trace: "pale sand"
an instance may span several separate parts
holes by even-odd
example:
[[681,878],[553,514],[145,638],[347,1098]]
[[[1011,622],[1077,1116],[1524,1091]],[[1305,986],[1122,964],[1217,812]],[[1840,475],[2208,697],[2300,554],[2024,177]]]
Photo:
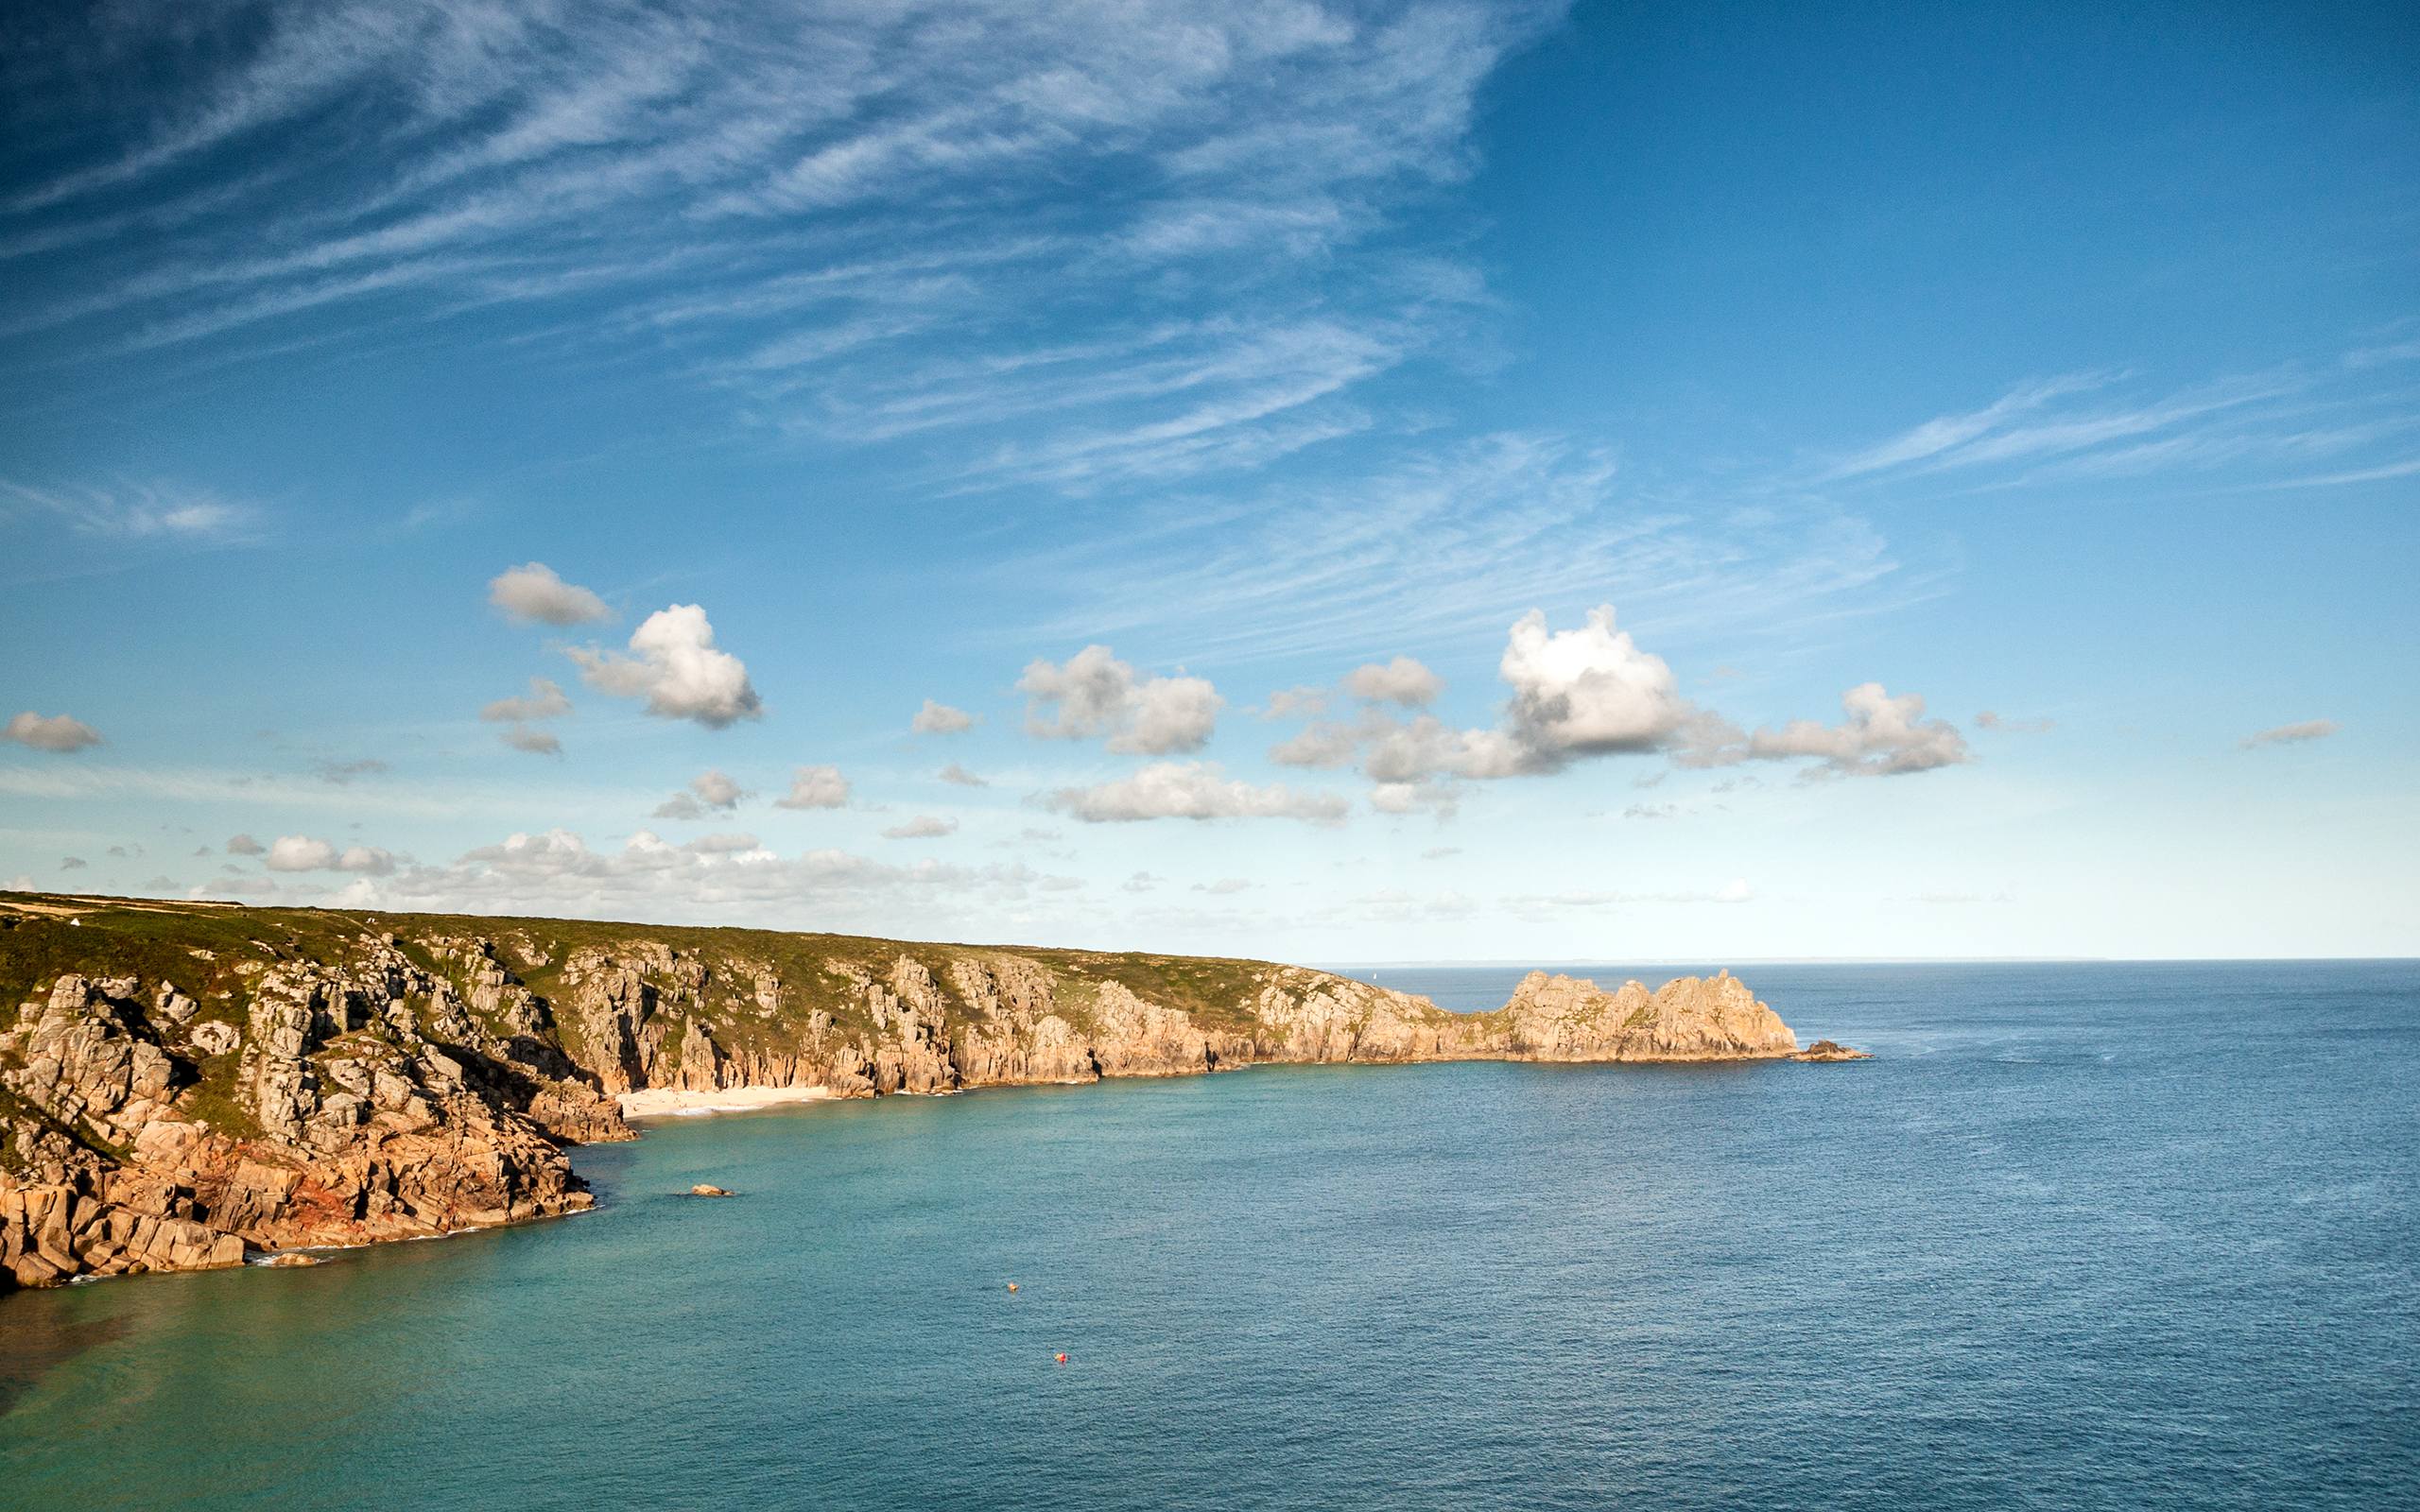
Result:
[[825,1100],[835,1095],[829,1089],[819,1087],[746,1087],[709,1091],[683,1091],[654,1089],[618,1093],[617,1099],[622,1114],[628,1118],[689,1115],[754,1108],[779,1104]]

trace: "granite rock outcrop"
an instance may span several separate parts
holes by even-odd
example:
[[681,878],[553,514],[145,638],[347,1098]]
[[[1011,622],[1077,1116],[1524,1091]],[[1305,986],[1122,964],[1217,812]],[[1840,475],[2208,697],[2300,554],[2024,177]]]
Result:
[[778,1089],[836,1097],[945,1092],[988,1086],[1194,1074],[1270,1062],[1403,1062],[1480,1058],[1602,1062],[1772,1058],[1799,1052],[1788,1025],[1729,974],[1615,987],[1532,972],[1501,1009],[1470,1015],[1341,975],[1262,962],[913,944],[838,936],[78,900],[73,906],[20,897],[0,910],[0,1285],[231,1264],[318,1247],[438,1234],[579,1211],[593,1202],[566,1155],[571,1145],[632,1137],[618,1100],[625,1095]]

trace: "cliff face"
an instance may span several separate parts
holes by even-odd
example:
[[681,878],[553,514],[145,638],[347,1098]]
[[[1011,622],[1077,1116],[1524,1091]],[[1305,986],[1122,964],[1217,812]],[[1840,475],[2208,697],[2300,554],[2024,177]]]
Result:
[[1789,1027],[1729,975],[1616,988],[1532,972],[1503,1009],[1473,1015],[1324,972],[1248,961],[909,944],[839,936],[19,897],[0,902],[0,1284],[239,1263],[251,1252],[424,1235],[580,1211],[592,1202],[563,1154],[568,1144],[630,1138],[615,1095],[648,1089],[815,1088],[849,1097],[1117,1076],[1191,1074],[1256,1063],[1497,1058],[1574,1061],[1695,1060],[1785,1057],[1798,1048]]

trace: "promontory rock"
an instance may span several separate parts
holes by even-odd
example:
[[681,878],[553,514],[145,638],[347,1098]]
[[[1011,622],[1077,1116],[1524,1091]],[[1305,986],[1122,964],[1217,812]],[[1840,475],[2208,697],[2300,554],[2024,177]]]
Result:
[[570,1145],[633,1137],[617,1100],[624,1094],[786,1089],[795,1095],[865,1096],[1129,1076],[1181,1076],[1272,1062],[1695,1061],[1788,1057],[1799,1050],[1789,1027],[1730,974],[1615,986],[1531,972],[1501,1009],[1470,1014],[1329,972],[1248,960],[897,942],[830,935],[14,895],[0,902],[0,1285],[238,1264],[256,1254],[432,1235],[579,1211],[594,1200],[565,1154]]

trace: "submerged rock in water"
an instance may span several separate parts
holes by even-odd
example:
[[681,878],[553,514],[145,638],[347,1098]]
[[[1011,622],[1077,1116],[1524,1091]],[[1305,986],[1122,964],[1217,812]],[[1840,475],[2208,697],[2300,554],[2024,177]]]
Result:
[[1820,1040],[1790,1057],[1794,1060],[1808,1062],[1831,1062],[1859,1060],[1873,1058],[1872,1053],[1845,1046],[1827,1039]]
[[308,1253],[288,1251],[277,1254],[266,1261],[266,1265],[274,1268],[297,1268],[317,1266],[325,1263],[322,1258]]
[[700,1183],[692,1186],[688,1193],[691,1196],[719,1198],[735,1196],[735,1193],[712,1184]]

